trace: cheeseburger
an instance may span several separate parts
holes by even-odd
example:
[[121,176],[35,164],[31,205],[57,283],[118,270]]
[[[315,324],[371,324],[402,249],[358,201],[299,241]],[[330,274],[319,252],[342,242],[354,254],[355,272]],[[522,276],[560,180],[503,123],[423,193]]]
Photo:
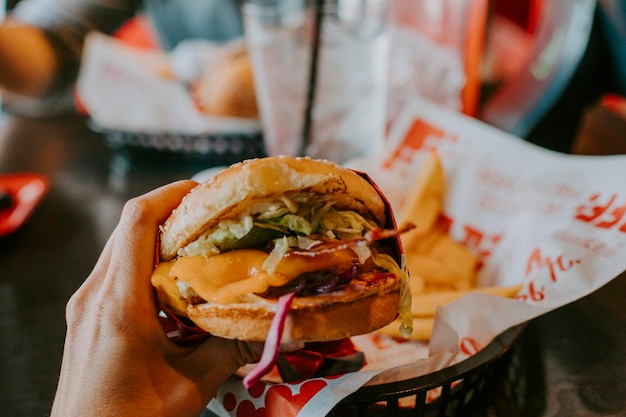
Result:
[[397,234],[392,216],[376,188],[361,175],[331,162],[306,158],[280,156],[248,160],[231,166],[192,190],[162,225],[159,242],[159,262],[151,278],[163,310],[177,316],[186,317],[203,330],[215,336],[251,341],[265,341],[275,316],[282,314],[282,343],[338,340],[376,330],[390,323],[400,314],[409,331],[411,322],[408,277],[403,268]]

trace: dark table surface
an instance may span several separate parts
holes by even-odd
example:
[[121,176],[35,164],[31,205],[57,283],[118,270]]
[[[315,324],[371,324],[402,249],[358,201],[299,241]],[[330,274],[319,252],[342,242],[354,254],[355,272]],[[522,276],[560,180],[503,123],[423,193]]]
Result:
[[[65,331],[64,308],[68,299],[90,272],[106,240],[116,224],[124,203],[129,198],[175,180],[189,177],[207,166],[197,161],[176,161],[137,155],[130,157],[111,151],[101,136],[89,130],[84,120],[77,117],[37,120],[0,114],[0,173],[35,172],[45,175],[50,181],[49,192],[26,224],[15,233],[0,239],[0,416],[44,416],[50,411],[61,362]],[[626,416],[626,277],[622,275],[591,295],[530,322],[518,341],[525,378],[516,388],[516,410],[498,403],[498,398],[488,398],[473,411],[472,416],[518,415],[531,416]]]

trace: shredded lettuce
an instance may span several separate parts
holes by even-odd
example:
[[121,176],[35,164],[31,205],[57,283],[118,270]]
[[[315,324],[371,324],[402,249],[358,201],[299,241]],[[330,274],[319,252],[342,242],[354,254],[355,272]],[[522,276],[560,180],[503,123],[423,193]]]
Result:
[[[268,223],[275,225],[282,231],[286,233],[294,232],[300,235],[310,235],[313,230],[310,222],[303,217],[293,214],[289,213],[284,215],[277,218],[267,220]],[[261,222],[257,222],[258,225]]]
[[267,202],[262,202],[255,205],[251,211],[251,215],[252,215],[258,220],[262,220],[276,218],[284,215],[290,212],[289,208],[284,204],[284,201],[280,200],[274,200]]
[[282,259],[285,254],[289,249],[289,243],[288,239],[285,235],[284,237],[279,239],[275,240],[275,244],[273,249],[265,260],[263,264],[263,270],[267,271],[268,273],[273,274],[276,268]]
[[220,253],[220,249],[211,241],[211,237],[203,235],[183,248],[178,251],[178,256],[204,256],[208,257],[216,255]]
[[[300,240],[286,240],[287,247],[310,248],[321,237],[347,239],[361,236],[369,230],[376,227],[375,223],[350,210],[337,210],[329,197],[321,199],[308,193],[299,193],[294,195],[260,201],[251,206],[249,210],[236,219],[224,220],[215,228],[207,232],[178,252],[182,256],[202,256],[209,257],[230,249],[248,247],[259,247],[269,241],[283,238],[281,236],[296,237]],[[360,258],[367,258],[367,251],[361,251]]]
[[399,331],[403,337],[408,338],[413,330],[413,323],[411,309],[411,303],[412,299],[410,291],[409,277],[406,266],[406,256],[402,254],[401,265],[403,266],[398,266],[394,259],[390,256],[386,254],[382,254],[378,253],[373,255],[372,258],[375,264],[379,267],[393,273],[400,278],[401,284],[401,290],[398,308],[399,316],[401,322]]
[[321,243],[321,241],[317,239],[312,239],[308,237],[304,236],[297,236],[297,238],[295,244],[290,246],[297,247],[300,249],[307,250],[320,243]]
[[318,207],[313,207],[311,210],[311,224],[313,230],[318,230],[321,222],[325,215],[329,212],[331,208],[334,203],[331,201],[329,201],[324,204]]
[[252,216],[247,215],[236,221],[232,220],[226,220],[219,223],[219,229],[230,232],[238,239],[242,238],[244,236],[252,229],[253,225],[253,220]]
[[291,213],[295,213],[297,212],[299,207],[296,201],[295,201],[291,199],[285,195],[281,196],[281,200],[286,207]]
[[350,210],[337,211],[329,210],[323,216],[320,223],[320,228],[322,233],[325,233],[329,231],[341,239],[347,239],[362,236],[365,231],[375,228],[376,226],[373,222],[369,221],[359,214]]
[[244,238],[252,229],[254,224],[252,216],[246,215],[237,220],[226,220],[219,223],[218,227],[210,233],[202,235],[198,239],[179,251],[179,255],[188,256],[212,256],[220,253],[225,249],[234,247],[240,239]]

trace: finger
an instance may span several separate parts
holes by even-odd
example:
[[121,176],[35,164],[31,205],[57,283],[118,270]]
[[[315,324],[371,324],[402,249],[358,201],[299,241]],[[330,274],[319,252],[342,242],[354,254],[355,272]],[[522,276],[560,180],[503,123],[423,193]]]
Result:
[[[190,371],[194,373],[197,380],[202,381],[201,386],[209,387],[214,386],[215,390],[224,381],[241,367],[246,364],[256,362],[262,354],[263,346],[263,342],[246,342],[242,341],[225,339],[217,337],[210,337],[185,358],[191,366]],[[205,364],[204,369],[197,364]]]
[[135,303],[148,300],[153,301],[145,295],[151,294],[150,276],[154,266],[156,251],[156,243],[159,227],[190,190],[198,184],[193,181],[187,180],[170,184],[133,199],[126,203],[120,221],[116,229],[108,276],[115,276],[116,280],[111,280],[112,290],[124,297],[131,297]]

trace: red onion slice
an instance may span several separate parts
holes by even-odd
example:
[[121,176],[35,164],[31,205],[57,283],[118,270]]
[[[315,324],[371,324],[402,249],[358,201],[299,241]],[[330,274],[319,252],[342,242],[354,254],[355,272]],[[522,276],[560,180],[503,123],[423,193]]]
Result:
[[261,380],[261,378],[269,372],[276,363],[279,351],[280,344],[285,322],[289,312],[295,293],[288,293],[279,298],[276,306],[276,310],[265,342],[263,351],[260,360],[248,374],[244,377],[243,382],[246,389],[249,389]]

